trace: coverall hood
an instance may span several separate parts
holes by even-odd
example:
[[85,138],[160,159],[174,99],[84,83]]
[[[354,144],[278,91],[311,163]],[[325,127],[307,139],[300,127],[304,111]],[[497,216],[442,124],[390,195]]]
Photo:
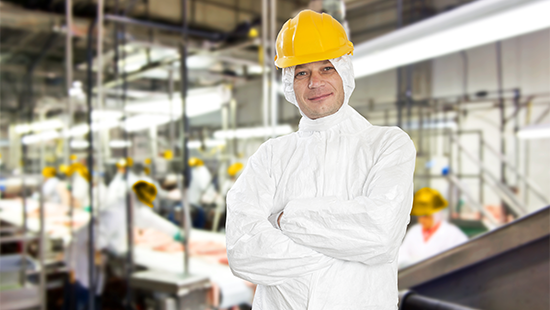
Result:
[[338,111],[331,115],[314,120],[311,119],[305,115],[298,105],[293,85],[296,66],[285,68],[283,68],[282,80],[284,93],[286,99],[300,109],[300,113],[306,121],[321,123],[329,121],[329,119],[338,117],[346,107],[353,92],[355,87],[355,81],[352,61],[350,55],[345,55],[334,59],[329,59],[342,79],[344,92],[344,102]]

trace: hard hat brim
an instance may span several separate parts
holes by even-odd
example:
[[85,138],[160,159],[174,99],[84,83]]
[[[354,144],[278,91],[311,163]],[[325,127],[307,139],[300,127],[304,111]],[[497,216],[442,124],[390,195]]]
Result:
[[279,68],[285,68],[303,64],[332,59],[340,57],[349,54],[353,55],[354,46],[352,42],[348,41],[347,44],[337,49],[331,51],[327,51],[315,54],[311,54],[299,56],[290,56],[279,58],[275,55],[275,65]]

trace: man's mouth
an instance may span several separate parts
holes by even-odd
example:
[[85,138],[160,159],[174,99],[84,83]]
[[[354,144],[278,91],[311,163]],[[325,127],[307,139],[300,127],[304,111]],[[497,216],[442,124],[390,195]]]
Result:
[[309,101],[317,101],[325,99],[331,96],[332,95],[333,95],[332,91],[331,93],[321,95],[308,98]]

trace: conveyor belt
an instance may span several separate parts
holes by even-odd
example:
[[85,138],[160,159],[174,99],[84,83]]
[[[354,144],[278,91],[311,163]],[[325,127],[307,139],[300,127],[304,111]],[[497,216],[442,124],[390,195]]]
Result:
[[441,300],[480,309],[550,309],[548,294],[550,286],[550,206],[542,209],[473,239],[466,243],[399,271],[399,290],[410,289],[422,295]]

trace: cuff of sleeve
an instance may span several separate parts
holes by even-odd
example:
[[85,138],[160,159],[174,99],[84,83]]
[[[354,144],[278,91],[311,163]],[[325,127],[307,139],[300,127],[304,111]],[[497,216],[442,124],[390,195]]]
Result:
[[271,223],[274,228],[281,230],[280,226],[278,225],[278,221],[277,221],[279,217],[284,210],[281,210],[280,212],[272,214],[268,217],[269,222]]

